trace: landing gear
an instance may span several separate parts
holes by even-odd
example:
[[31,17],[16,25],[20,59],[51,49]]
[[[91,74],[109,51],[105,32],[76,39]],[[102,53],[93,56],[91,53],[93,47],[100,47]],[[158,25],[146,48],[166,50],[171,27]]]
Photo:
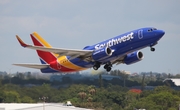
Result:
[[100,63],[98,62],[96,62],[93,67],[94,70],[98,70],[100,66]]
[[155,43],[151,43],[150,45],[150,49],[153,53],[155,50],[156,49],[152,47],[154,46],[158,43],[156,41]]
[[111,71],[111,67],[109,67],[105,69],[107,70],[105,71],[110,72]]
[[[109,62],[104,65],[104,70],[105,68],[107,72],[111,71],[112,64]],[[95,62],[94,66],[93,67],[94,70],[98,70],[101,64],[100,62]]]
[[153,53],[155,50],[155,48],[151,47],[150,49]]
[[104,70],[105,68],[107,72],[111,71],[112,64],[110,62],[104,65]]

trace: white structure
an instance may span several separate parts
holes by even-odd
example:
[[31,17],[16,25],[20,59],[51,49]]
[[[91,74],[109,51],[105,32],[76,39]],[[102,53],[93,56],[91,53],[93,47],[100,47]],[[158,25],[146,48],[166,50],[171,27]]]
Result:
[[180,86],[180,79],[179,79],[168,78],[163,81],[163,82],[167,80],[172,80],[172,83],[173,81],[176,86]]
[[44,103],[46,104],[42,103],[34,103],[30,104],[26,103],[0,103],[0,110],[92,110],[90,109],[80,108],[72,106],[65,106],[61,103]]

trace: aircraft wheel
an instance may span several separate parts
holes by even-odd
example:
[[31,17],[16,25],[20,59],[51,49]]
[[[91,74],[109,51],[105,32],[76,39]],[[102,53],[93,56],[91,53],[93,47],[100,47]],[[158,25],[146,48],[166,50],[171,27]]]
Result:
[[98,64],[97,62],[93,67],[94,70],[98,70],[100,66],[99,62]]
[[112,67],[112,65],[109,61],[108,63],[104,65],[104,69],[107,69],[108,67]]
[[107,69],[108,67],[107,63],[105,66],[104,64],[104,69]]
[[111,71],[111,67],[109,67],[105,69],[107,70],[105,71],[110,72]]
[[94,71],[95,70],[98,70],[98,67],[97,66],[93,66]]
[[155,48],[151,47],[151,51],[155,51]]

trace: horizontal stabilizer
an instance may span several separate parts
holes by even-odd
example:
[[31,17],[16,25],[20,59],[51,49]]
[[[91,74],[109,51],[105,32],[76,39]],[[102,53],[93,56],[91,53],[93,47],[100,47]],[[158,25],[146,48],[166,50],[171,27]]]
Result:
[[27,63],[29,64],[25,63],[20,63],[22,64],[13,64],[13,65],[25,67],[39,69],[43,69],[49,67],[49,64],[33,64]]

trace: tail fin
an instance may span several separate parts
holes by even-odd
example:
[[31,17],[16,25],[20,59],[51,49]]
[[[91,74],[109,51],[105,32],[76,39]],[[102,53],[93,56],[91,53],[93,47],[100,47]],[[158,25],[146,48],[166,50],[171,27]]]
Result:
[[[36,50],[42,64],[49,64],[51,62],[56,61],[57,58],[56,55],[50,52],[46,52],[38,50]],[[51,48],[52,46],[47,42],[39,35],[37,35],[39,34],[35,32],[31,34],[30,35],[35,46],[41,46]]]

